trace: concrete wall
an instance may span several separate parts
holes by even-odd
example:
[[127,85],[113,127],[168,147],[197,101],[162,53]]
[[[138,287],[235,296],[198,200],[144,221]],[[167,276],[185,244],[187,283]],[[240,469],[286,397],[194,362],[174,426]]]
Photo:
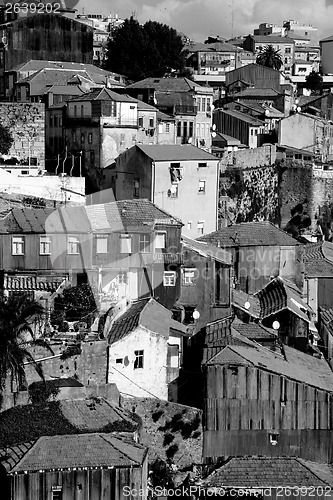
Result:
[[0,102],[0,123],[8,128],[14,140],[13,144],[9,152],[10,155],[24,161],[28,165],[28,158],[37,158],[37,164],[44,168],[45,164],[45,105],[41,103],[28,103]]
[[276,159],[276,145],[266,145],[261,147],[252,149],[248,149],[233,151],[228,152],[221,160],[220,165],[221,172],[223,172],[227,169],[252,168],[264,166],[270,166],[275,163]]
[[[12,174],[0,169],[0,192],[4,192],[10,194],[19,194],[23,195],[43,198],[60,202],[73,202],[81,204],[85,203],[85,177],[70,177],[48,176],[38,176],[34,175],[30,176],[20,176]],[[22,166],[22,169],[28,170],[28,166]],[[10,169],[9,164],[7,169]],[[62,189],[71,190],[66,191]]]
[[[155,396],[161,399],[167,400],[168,396],[168,387],[166,381],[167,349],[167,338],[162,335],[154,333],[144,327],[139,327],[125,337],[111,345],[109,349],[109,363],[108,382],[116,384],[120,392],[130,396],[143,397]],[[135,350],[144,350],[143,368],[134,369]],[[117,363],[116,359],[122,359],[124,363]]]
[[321,62],[323,73],[324,74],[332,74],[333,72],[333,39],[332,41],[321,43]]

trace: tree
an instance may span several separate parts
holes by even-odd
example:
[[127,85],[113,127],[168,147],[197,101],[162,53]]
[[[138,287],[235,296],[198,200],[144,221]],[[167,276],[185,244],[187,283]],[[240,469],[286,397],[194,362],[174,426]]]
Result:
[[60,329],[63,329],[65,321],[83,321],[90,325],[94,318],[96,310],[96,304],[93,292],[89,284],[82,284],[77,286],[71,287],[64,290],[62,295],[55,299],[54,304],[54,310],[51,317],[51,321],[52,325],[56,326]]
[[273,45],[267,45],[261,49],[256,59],[256,63],[279,71],[283,63],[281,53],[279,49],[274,49]]
[[187,51],[184,51],[184,43],[180,35],[173,29],[164,24],[153,21],[149,21],[142,25],[132,17],[124,22],[115,32],[107,47],[107,57],[104,68],[125,75],[131,80],[137,81],[149,77],[162,77],[167,73],[174,72],[181,76],[183,71],[185,71],[185,64]]
[[15,382],[19,388],[25,384],[25,375],[24,362],[31,362],[38,373],[43,380],[43,373],[41,367],[34,359],[29,350],[29,345],[39,345],[47,348],[53,354],[52,350],[44,340],[35,338],[35,333],[32,326],[34,320],[43,318],[44,313],[44,309],[39,303],[25,295],[17,295],[8,297],[0,296],[0,394],[3,390],[8,376],[10,376],[11,383]]
[[316,94],[321,92],[322,90],[323,83],[323,79],[322,75],[318,72],[317,72],[313,70],[312,71],[306,78],[306,88],[311,91],[312,94]]
[[0,154],[8,154],[13,142],[13,139],[10,132],[8,128],[0,124]]

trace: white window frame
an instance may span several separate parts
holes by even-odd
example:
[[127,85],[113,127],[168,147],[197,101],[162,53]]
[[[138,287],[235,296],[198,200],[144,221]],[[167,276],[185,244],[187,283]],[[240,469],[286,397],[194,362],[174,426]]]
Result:
[[[164,231],[157,231],[155,237],[155,250],[165,249],[166,247],[166,232]],[[161,239],[163,238],[163,240],[161,243]]]
[[183,268],[182,271],[182,283],[184,286],[188,286],[196,284],[195,283],[195,268]]
[[107,254],[108,252],[108,235],[104,235],[102,234],[96,236],[96,254]]
[[204,222],[206,221],[198,221],[197,226],[198,233],[202,235],[203,233],[204,235]]
[[68,236],[67,247],[67,253],[70,255],[79,255],[80,241],[78,237],[76,236]]
[[25,240],[24,236],[13,236],[12,239],[12,255],[24,255],[25,245]]
[[204,180],[199,180],[198,193],[203,194],[205,194],[206,190],[206,181]]
[[51,246],[52,242],[51,237],[47,236],[40,236],[40,240],[39,253],[41,255],[50,255],[51,253]]
[[176,284],[176,272],[174,271],[164,271],[163,276],[163,286],[168,287],[174,287]]
[[[149,253],[150,251],[150,242],[151,244],[150,238],[150,234],[145,233],[141,233],[139,236],[139,253]],[[143,249],[141,246],[143,243]]]
[[[135,358],[134,365],[134,369],[143,369],[144,367],[144,350],[140,349],[141,350],[135,350],[134,352]],[[135,366],[135,365],[140,358],[142,366]]]
[[125,254],[131,254],[132,250],[132,239],[130,235],[126,234],[121,234],[120,237],[120,253]]

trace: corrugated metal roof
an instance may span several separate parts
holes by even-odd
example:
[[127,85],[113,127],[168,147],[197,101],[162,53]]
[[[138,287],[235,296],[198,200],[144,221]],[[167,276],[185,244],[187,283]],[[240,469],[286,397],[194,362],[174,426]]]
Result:
[[199,254],[205,257],[211,257],[218,261],[231,266],[232,261],[232,257],[230,253],[223,249],[202,241],[195,240],[184,235],[183,235],[181,239],[185,248],[193,250]]
[[253,126],[264,126],[265,122],[257,118],[241,112],[239,111],[228,109],[218,109],[217,108],[216,113],[221,113],[236,118],[252,125]]
[[102,433],[96,434],[81,434],[58,436],[48,436],[40,437],[21,460],[14,467],[11,472],[20,472],[80,467],[118,467],[131,466],[136,467],[142,465],[144,459],[146,455],[147,449],[143,446],[121,436]]
[[326,464],[314,464],[311,462],[292,457],[261,457],[248,456],[231,458],[228,462],[208,476],[203,482],[205,488],[239,487],[248,488],[273,488],[300,487],[308,488],[321,486],[325,492],[325,487],[333,485],[333,467]]
[[322,241],[318,243],[311,243],[304,245],[303,250],[304,262],[304,266],[305,276],[309,278],[329,278],[333,277],[333,263],[326,259],[323,250],[323,246]]
[[[333,392],[333,378],[331,369],[325,359],[320,359],[304,353],[288,346],[284,346],[285,357],[275,352],[260,346],[254,347],[235,345],[225,347],[225,348],[208,361],[207,365],[222,364],[230,362],[224,360],[235,355],[242,357],[247,362],[258,368],[286,376],[287,378],[319,388],[329,392]],[[227,349],[228,353],[224,353]]]
[[238,246],[242,247],[251,246],[294,246],[300,243],[287,233],[274,225],[270,222],[266,221],[261,222],[249,222],[237,224],[227,227],[198,238],[199,241],[206,241],[214,244],[218,244],[221,247],[234,247]]
[[168,162],[175,161],[202,161],[200,160],[214,161],[218,162],[219,160],[213,155],[195,146],[191,145],[137,145],[133,147],[137,148],[150,158],[155,161],[164,161]]

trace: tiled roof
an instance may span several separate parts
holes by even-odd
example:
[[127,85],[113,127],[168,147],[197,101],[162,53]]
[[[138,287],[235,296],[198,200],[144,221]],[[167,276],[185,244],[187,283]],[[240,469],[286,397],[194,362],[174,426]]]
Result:
[[277,90],[270,88],[247,88],[237,93],[237,97],[246,97],[261,98],[265,98],[267,99],[271,97],[276,97],[282,94],[277,91]]
[[187,248],[193,250],[199,254],[205,257],[210,256],[216,260],[228,265],[232,264],[232,257],[230,253],[223,249],[210,244],[206,242],[199,241],[182,235],[182,239],[183,245],[185,249]]
[[258,323],[240,323],[233,321],[232,327],[236,330],[242,335],[250,339],[256,340],[269,339],[273,340],[277,338],[277,333],[269,329]]
[[227,114],[225,115],[231,116],[238,119],[250,124],[253,126],[262,126],[264,125],[264,121],[260,120],[245,113],[243,113],[239,111],[228,109],[218,109],[217,112],[220,113]]
[[[212,473],[204,482],[205,487],[241,487],[246,488],[279,487],[296,486],[301,487],[320,486],[324,487],[333,485],[333,467],[326,464],[316,464],[313,468],[313,463],[294,457],[256,457],[248,456],[231,458],[227,463]],[[331,475],[330,481],[326,479],[329,470]],[[325,474],[325,479],[319,479]]]
[[319,313],[320,317],[320,320],[324,322],[327,326],[331,324],[333,321],[333,310],[332,308],[330,309],[320,309]]
[[[261,318],[261,308],[260,301],[258,297],[253,295],[250,295],[240,290],[232,289],[232,297],[231,302],[233,306],[247,313],[252,317],[257,319]],[[250,305],[249,309],[244,308],[247,301]]]
[[[234,345],[225,347],[225,348],[208,361],[208,365],[231,363],[236,363],[237,356],[243,358],[240,364],[249,363],[258,368],[282,375],[288,378],[329,392],[333,392],[333,379],[332,372],[326,360],[311,356],[288,346],[284,346],[285,357],[278,353],[257,345],[256,347]],[[228,361],[228,359],[233,359],[233,361]]]
[[46,93],[51,93],[55,95],[62,95],[77,96],[81,95],[85,93],[79,85],[53,85],[52,87],[48,87]]
[[175,161],[201,161],[199,160],[216,161],[217,163],[218,159],[215,156],[195,146],[191,145],[137,145],[133,147],[137,148],[150,158],[155,161],[164,161],[168,162]]
[[138,327],[141,313],[147,304],[150,299],[143,299],[138,301],[131,304],[130,306],[113,324],[108,335],[108,341],[110,345],[122,339]]
[[289,234],[278,228],[270,222],[266,221],[261,222],[249,222],[237,224],[227,227],[198,238],[199,241],[206,241],[214,244],[218,244],[222,247],[234,247],[238,246],[242,247],[247,246],[293,246],[298,245],[298,241],[291,237]]
[[175,118],[167,114],[160,111],[158,111],[157,114],[157,120],[160,121],[175,121]]
[[322,39],[319,41],[320,43],[333,41],[333,35],[331,36],[330,36],[326,38]]
[[[175,106],[190,106],[190,114],[196,114],[194,109],[195,104],[194,97],[192,93],[178,92],[164,92],[158,91],[154,93],[157,102],[156,106],[165,110],[165,108],[169,108]],[[182,112],[179,113],[183,114]],[[183,113],[186,114],[186,112]]]
[[82,434],[58,436],[48,436],[40,437],[33,446],[12,470],[11,472],[36,471],[43,470],[84,467],[137,467],[142,465],[147,452],[146,448],[143,446],[123,437],[104,433],[97,434]]
[[[224,139],[227,143],[229,145],[241,145],[241,141],[240,140],[226,134],[220,132],[216,132],[217,137],[215,140],[216,141],[220,138]],[[213,137],[213,141],[214,143],[214,138]]]
[[293,39],[285,36],[264,35],[252,35],[252,37],[256,43],[264,43],[268,45],[272,43],[277,43],[294,44],[295,42]]
[[81,96],[76,97],[70,101],[89,101],[104,100],[108,101],[110,100],[120,102],[129,102],[134,103],[138,101],[134,98],[130,97],[126,95],[122,95],[107,88],[101,89],[95,89]]
[[325,258],[323,251],[323,246],[321,242],[319,243],[311,243],[304,245],[303,249],[304,251],[304,266],[305,276],[309,278],[324,278],[333,277],[333,263],[329,260]]
[[4,290],[9,291],[40,291],[55,292],[64,281],[68,278],[67,276],[47,275],[35,275],[5,274],[4,279]]
[[[221,41],[222,42],[218,42],[210,44],[200,43],[190,44],[186,44],[185,49],[186,51],[187,49],[190,53],[199,52],[216,52],[216,53],[220,52],[235,53],[235,45],[234,45],[230,43]],[[237,52],[242,52],[242,49],[238,48],[237,47]]]
[[198,86],[192,81],[186,78],[146,78],[146,79],[139,81],[127,86],[127,88],[134,89],[151,89],[169,91],[189,91],[193,89]]
[[12,469],[30,449],[34,445],[35,441],[28,442],[0,449],[0,463],[6,470],[8,473]]

